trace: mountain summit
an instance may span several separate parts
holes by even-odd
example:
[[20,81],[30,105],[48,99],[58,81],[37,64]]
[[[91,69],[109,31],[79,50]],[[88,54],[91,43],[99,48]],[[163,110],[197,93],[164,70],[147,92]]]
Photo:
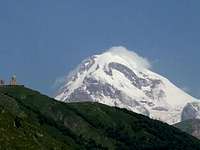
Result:
[[150,68],[151,66],[147,59],[143,58],[135,53],[130,51],[123,47],[113,47],[104,53],[100,55],[95,55],[90,57],[82,62],[71,74],[67,76],[65,81],[58,93],[56,97],[57,100],[65,102],[78,102],[89,101],[102,103],[107,105],[114,106],[127,109],[150,117],[159,120],[172,124],[176,123],[181,121],[181,117],[183,108],[189,103],[196,102],[197,100],[183,91],[177,87],[164,77],[151,71]]

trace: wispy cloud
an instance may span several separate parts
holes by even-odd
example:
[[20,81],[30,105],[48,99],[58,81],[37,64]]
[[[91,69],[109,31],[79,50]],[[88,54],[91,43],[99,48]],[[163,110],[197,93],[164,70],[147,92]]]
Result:
[[112,53],[113,55],[117,55],[121,57],[131,63],[135,63],[133,64],[139,68],[144,68],[148,69],[152,67],[152,66],[149,60],[146,58],[139,55],[135,52],[132,50],[128,50],[126,47],[120,46],[116,47],[113,47],[108,50],[108,52]]

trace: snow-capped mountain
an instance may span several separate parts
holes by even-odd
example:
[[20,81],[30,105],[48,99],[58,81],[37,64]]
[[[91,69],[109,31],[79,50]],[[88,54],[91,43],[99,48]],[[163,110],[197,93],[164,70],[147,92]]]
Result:
[[65,102],[78,102],[89,101],[102,103],[107,105],[119,107],[128,109],[133,111],[150,117],[156,119],[172,124],[176,123],[181,121],[181,114],[184,107],[189,103],[197,101],[197,100],[180,89],[178,88],[167,79],[149,70],[150,65],[147,60],[130,51],[123,47],[114,47],[104,53],[99,55],[95,55],[83,61],[66,79],[63,85],[60,89],[55,99]]

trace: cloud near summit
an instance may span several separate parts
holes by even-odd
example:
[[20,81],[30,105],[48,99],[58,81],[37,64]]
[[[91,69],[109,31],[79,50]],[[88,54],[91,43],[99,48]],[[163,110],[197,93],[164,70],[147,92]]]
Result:
[[125,47],[121,46],[116,46],[118,47],[112,47],[106,51],[112,53],[112,55],[117,55],[131,63],[133,63],[137,65],[137,67],[141,68],[150,69],[152,66],[149,60],[146,58],[139,55],[135,52],[131,50],[129,50]]

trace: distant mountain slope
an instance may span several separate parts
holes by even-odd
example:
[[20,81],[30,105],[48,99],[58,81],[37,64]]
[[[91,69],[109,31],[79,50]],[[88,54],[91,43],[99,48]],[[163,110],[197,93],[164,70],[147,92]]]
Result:
[[193,120],[188,120],[175,124],[174,126],[191,135],[192,135],[197,138],[200,139],[200,120],[198,119],[191,119]]
[[170,124],[173,124],[181,121],[181,114],[184,107],[187,103],[193,102],[197,100],[180,89],[173,84],[167,79],[151,71],[146,66],[140,65],[145,63],[143,59],[139,56],[128,51],[123,47],[113,47],[108,51],[102,54],[92,56],[82,62],[66,79],[55,98],[58,100],[65,102],[77,102],[88,101],[97,102],[111,106],[114,106],[122,108],[126,108],[131,111],[145,115],[158,120],[161,120]]
[[[81,103],[72,103],[68,104],[56,101],[53,99],[43,95],[38,92],[31,90],[21,86],[9,86],[7,87],[0,87],[0,111],[1,109],[0,119],[4,119],[0,123],[0,130],[10,132],[5,132],[6,137],[0,136],[0,144],[2,149],[8,147],[11,149],[15,149],[15,145],[18,149],[77,149],[85,150],[94,149],[107,149],[112,150],[116,149],[123,150],[127,149],[142,150],[191,150],[200,150],[200,141],[193,137],[173,127],[161,122],[149,119],[149,118],[132,112],[125,109],[121,109],[107,106],[102,104],[85,102]],[[21,135],[23,137],[18,139]]]

